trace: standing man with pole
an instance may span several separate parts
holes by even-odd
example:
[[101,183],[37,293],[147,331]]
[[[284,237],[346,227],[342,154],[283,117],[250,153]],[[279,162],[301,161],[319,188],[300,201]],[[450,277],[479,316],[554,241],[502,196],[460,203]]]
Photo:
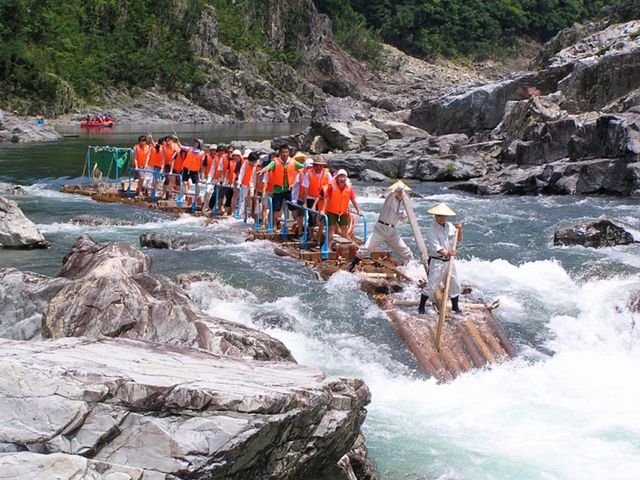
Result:
[[[453,224],[447,221],[447,217],[457,215],[454,211],[442,202],[427,212],[434,215],[434,223],[426,230],[426,241],[429,253],[429,272],[427,284],[422,291],[418,313],[424,314],[427,300],[437,303],[435,294],[436,290],[441,284],[446,282],[446,276],[450,271],[450,288],[447,296],[451,299],[453,312],[462,313],[459,304],[460,285],[454,263],[450,266],[450,262],[456,254],[456,243],[462,240],[462,223]],[[443,299],[443,304],[439,306],[442,310],[447,299]]]
[[398,182],[391,186],[392,192],[387,195],[372,233],[365,245],[358,250],[347,270],[352,271],[360,263],[362,258],[369,256],[374,251],[378,251],[382,245],[385,243],[406,263],[413,259],[413,254],[401,237],[396,228],[397,224],[406,218],[403,200],[405,190],[412,190],[402,182]]

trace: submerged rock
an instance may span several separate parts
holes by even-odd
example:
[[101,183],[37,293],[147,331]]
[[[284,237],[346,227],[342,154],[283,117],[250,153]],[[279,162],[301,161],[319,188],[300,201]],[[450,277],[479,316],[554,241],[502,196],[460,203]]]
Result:
[[42,333],[45,338],[58,338],[75,336],[106,337],[121,337],[203,349],[213,352],[232,356],[279,361],[294,361],[290,352],[281,342],[267,335],[239,324],[216,318],[203,312],[193,303],[184,290],[164,276],[149,273],[151,262],[147,256],[127,244],[103,244],[94,242],[88,235],[82,235],[65,258],[63,267],[59,276],[74,280],[53,297],[43,316]]
[[560,245],[564,246],[579,245],[586,247],[598,248],[619,245],[626,245],[634,242],[633,235],[622,227],[606,219],[583,223],[560,229],[555,231],[553,243],[557,246]]
[[97,226],[130,226],[136,224],[133,222],[128,220],[118,219],[119,218],[103,217],[86,214],[81,214],[83,215],[78,215],[69,220],[69,223],[76,225]]
[[0,196],[0,248],[47,248],[49,244],[38,230],[34,223],[29,220],[23,213],[15,202]]
[[42,325],[42,314],[46,309],[50,300],[63,288],[68,284],[69,280],[62,278],[52,278],[30,272],[25,272],[12,268],[0,269],[0,326],[0,337],[16,340],[24,340],[39,339]]
[[23,196],[28,194],[26,190],[25,190],[23,186],[11,183],[4,182],[0,182],[0,195],[8,195],[19,196],[17,195]]
[[142,247],[158,249],[188,250],[219,244],[218,240],[210,235],[180,235],[168,234],[156,232],[145,233],[140,235],[139,240]]
[[[335,470],[337,461],[353,446],[366,413],[364,407],[371,400],[368,389],[361,380],[327,379],[320,371],[288,362],[262,362],[233,358],[185,348],[120,339],[67,338],[48,342],[22,342],[0,341],[0,403],[3,413],[0,417],[3,450],[80,455],[103,465],[128,465],[130,478],[140,468],[147,478],[233,479],[322,479]],[[67,461],[82,468],[83,460],[73,457]]]

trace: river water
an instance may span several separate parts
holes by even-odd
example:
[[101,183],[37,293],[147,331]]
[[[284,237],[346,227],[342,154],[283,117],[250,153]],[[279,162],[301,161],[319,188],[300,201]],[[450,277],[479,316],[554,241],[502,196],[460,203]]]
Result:
[[[48,251],[0,251],[0,264],[52,275],[60,268],[62,258],[79,235],[86,232],[99,241],[125,241],[137,246],[140,233],[156,231],[211,235],[213,245],[193,251],[149,250],[155,272],[171,276],[188,271],[216,271],[217,281],[195,283],[189,294],[210,314],[259,328],[284,341],[300,363],[317,367],[331,375],[358,376],[367,381],[373,396],[364,430],[369,448],[383,479],[532,479],[639,479],[640,471],[640,334],[636,324],[640,318],[626,307],[632,294],[640,289],[640,244],[596,250],[551,246],[554,228],[604,215],[627,223],[640,241],[640,200],[605,197],[479,197],[450,190],[444,184],[419,184],[414,189],[425,197],[415,201],[420,223],[428,225],[427,207],[443,201],[459,212],[465,224],[465,238],[460,250],[459,271],[463,282],[481,288],[488,302],[500,297],[502,305],[496,315],[519,351],[519,359],[488,369],[469,373],[444,386],[422,376],[414,360],[397,338],[387,318],[358,287],[354,277],[341,271],[325,282],[293,260],[275,256],[268,242],[240,242],[241,223],[230,219],[205,228],[203,221],[186,216],[175,219],[139,208],[101,203],[57,192],[60,186],[81,174],[87,144],[129,146],[144,129],[126,128],[107,134],[87,134],[50,145],[5,145],[0,147],[0,180],[26,184],[29,196],[14,198],[54,246]],[[246,126],[204,127],[197,133],[209,141],[270,138],[295,126]],[[73,216],[86,213],[135,221],[135,226],[82,227],[68,223]],[[382,187],[356,184],[361,203],[371,224],[381,203]],[[408,267],[412,275],[421,276],[417,261]],[[403,225],[401,232],[409,240],[409,228]],[[190,134],[184,126],[179,132],[184,137]]]

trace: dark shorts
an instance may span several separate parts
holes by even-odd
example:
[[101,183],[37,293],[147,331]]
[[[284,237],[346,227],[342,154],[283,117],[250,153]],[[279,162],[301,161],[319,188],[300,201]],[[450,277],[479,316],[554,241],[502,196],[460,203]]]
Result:
[[232,205],[232,201],[234,193],[234,189],[231,187],[223,187],[222,193],[224,197],[224,207],[229,209]]
[[329,225],[330,226],[336,225],[341,226],[348,226],[350,221],[349,214],[339,215],[341,216],[331,213],[327,213]]
[[133,174],[133,179],[140,179],[142,172],[141,173],[138,169],[134,169]]
[[171,165],[165,165],[163,169],[164,173],[167,174],[165,177],[164,182],[165,185],[168,185],[171,180],[172,182],[175,177],[172,177],[172,176],[168,174],[171,174]]
[[[308,222],[309,226],[315,226],[317,223],[317,219],[319,215],[316,213],[308,212]],[[311,209],[312,208],[315,201],[315,199],[307,199],[306,204],[307,208]]]
[[191,171],[187,169],[183,169],[182,172],[182,181],[187,183],[190,178],[193,184],[197,184],[199,181],[199,172],[197,171]]
[[282,208],[285,201],[291,201],[291,191],[287,191],[285,192],[273,193],[272,197],[273,207],[273,211],[280,211]]

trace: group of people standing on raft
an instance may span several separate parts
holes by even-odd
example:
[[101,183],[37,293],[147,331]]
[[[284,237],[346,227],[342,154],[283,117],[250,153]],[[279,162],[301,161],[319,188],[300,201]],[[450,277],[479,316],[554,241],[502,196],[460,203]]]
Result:
[[[228,215],[238,209],[258,221],[265,229],[270,207],[276,224],[281,220],[283,213],[291,212],[294,218],[294,231],[302,233],[304,213],[295,204],[327,215],[329,246],[336,231],[345,238],[349,237],[349,226],[352,219],[350,203],[358,215],[362,213],[346,170],[342,169],[332,174],[321,154],[312,158],[301,152],[292,153],[288,145],[282,145],[276,153],[262,154],[247,149],[243,152],[231,146],[206,144],[200,139],[193,139],[191,146],[182,145],[176,136],[167,136],[154,141],[153,135],[140,135],[133,149],[134,178],[138,179],[137,195],[143,194],[146,172],[153,170],[151,181],[156,182],[155,189],[164,189],[164,199],[169,199],[177,192],[178,182],[182,181],[184,191],[202,182],[210,188],[204,190],[203,210],[216,208],[220,215]],[[456,254],[454,238],[462,241],[462,223],[452,224],[446,219],[457,214],[445,204],[440,204],[427,211],[434,216],[434,223],[427,229],[425,237],[429,256],[429,272],[427,282],[423,285],[418,313],[425,313],[427,300],[436,303],[436,290],[447,274],[449,263]],[[396,227],[406,216],[402,199],[409,187],[399,181],[385,200],[372,233],[346,270],[353,271],[361,260],[386,243],[406,264],[414,255],[400,236]],[[449,293],[454,313],[462,312],[459,305],[460,283],[453,263]],[[323,223],[318,216],[310,214],[309,227],[317,226],[315,233],[318,244],[323,234]]]

